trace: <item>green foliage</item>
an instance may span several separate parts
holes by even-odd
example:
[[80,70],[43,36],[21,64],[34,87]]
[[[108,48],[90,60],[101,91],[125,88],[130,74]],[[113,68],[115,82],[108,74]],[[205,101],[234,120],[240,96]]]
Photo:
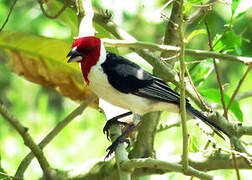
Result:
[[[220,106],[221,104],[221,98],[219,90],[215,89],[210,89],[206,90],[201,90],[200,93],[209,100],[211,100],[213,102],[219,103]],[[231,105],[230,110],[232,111],[239,122],[243,122],[243,114],[239,104],[238,101],[234,100]],[[227,103],[230,101],[230,97],[226,94],[224,92],[224,99],[226,103],[226,105],[227,107]]]
[[207,34],[207,33],[205,29],[195,29],[197,30],[193,30],[187,37],[185,42],[188,43],[195,37],[201,34]]
[[212,72],[213,68],[213,64],[212,60],[207,60],[203,63],[195,64],[191,65],[190,69],[189,71],[195,85],[198,86],[207,79],[208,75]]
[[[64,25],[66,25],[72,32],[71,36],[74,37],[78,35],[78,19],[76,15],[76,12],[71,8],[67,8],[67,9],[63,11],[63,12],[57,19],[58,21]],[[47,14],[49,14],[55,15],[56,13],[54,12],[59,12],[62,8],[65,5],[61,2],[63,1],[56,0],[52,0],[54,1],[48,1],[47,5],[49,13]]]
[[[38,83],[42,85],[60,89],[59,92],[74,99],[82,100],[87,96],[88,90],[85,94],[85,87],[82,79],[80,70],[77,64],[72,64],[70,65],[66,63],[66,56],[71,47],[70,42],[62,40],[57,39],[53,39],[19,32],[2,32],[0,35],[0,47],[6,50],[5,52],[9,54],[11,62],[12,70],[18,74],[20,74],[31,81]],[[64,84],[60,83],[64,81]],[[74,90],[75,94],[72,93]]]
[[214,50],[219,52],[224,51],[230,52],[235,51],[237,55],[241,55],[242,54],[241,50],[242,40],[242,36],[240,35],[238,35],[232,30],[227,29],[222,35],[219,35],[217,34],[213,43],[214,45]]
[[[38,5],[37,1],[27,0],[18,2],[3,32],[0,32],[0,98],[20,121],[26,126],[34,139],[38,142],[60,121],[68,115],[78,104],[64,97],[65,96],[80,100],[86,98],[90,93],[83,81],[79,67],[75,64],[67,64],[66,55],[70,49],[72,40],[78,33],[78,20],[74,7],[69,7],[56,19],[49,19],[44,16]],[[52,166],[64,170],[79,167],[89,170],[92,163],[104,158],[106,148],[110,143],[102,133],[102,129],[105,122],[105,117],[95,109],[89,108],[82,115],[78,117],[60,133],[57,137],[44,151]],[[120,27],[128,32],[138,40],[161,44],[168,20],[160,18],[160,9],[167,1],[127,1],[93,0],[94,9],[98,12],[103,12],[99,8],[106,9],[113,14],[111,18]],[[236,55],[252,55],[252,34],[251,17],[249,17],[249,9],[238,13],[239,0],[233,0],[231,5],[217,3],[212,12],[206,15],[213,38],[214,50]],[[13,175],[22,159],[29,151],[23,144],[22,139],[4,119],[0,116],[0,125],[1,158],[0,172],[5,170],[7,174]],[[221,106],[220,95],[213,67],[212,59],[205,59],[200,63],[188,65],[193,82],[202,95],[212,103],[217,103]],[[157,134],[155,141],[155,149],[160,159],[166,159],[168,155],[180,154],[182,148],[180,128],[174,128]],[[186,48],[209,50],[208,40],[203,20],[205,16],[201,16],[191,24],[186,24]],[[225,87],[224,99],[227,105],[242,73],[241,65],[219,61],[218,66],[223,84],[228,83]],[[250,123],[252,101],[239,101],[235,100],[232,104],[230,111],[239,122]],[[206,140],[197,126],[188,122],[190,137],[190,152],[199,152]],[[131,59],[151,71],[150,67],[144,65],[139,57],[128,48],[108,48],[108,50],[122,55]],[[189,17],[200,8],[200,4],[208,1],[194,0],[187,0],[184,6],[185,16]],[[55,14],[62,8],[64,0],[51,0],[44,4],[46,11],[51,15]],[[28,169],[25,175],[26,179],[37,179],[42,175],[37,163],[33,162]],[[114,38],[114,36],[97,23],[94,23],[99,38]],[[0,17],[6,17],[12,2],[8,0],[0,1]],[[234,178],[234,172],[228,171],[211,172],[226,179]],[[166,111],[160,122],[176,120],[180,117]],[[165,179],[184,179],[183,175],[173,172],[161,176]],[[250,78],[251,72],[241,88],[241,92],[251,90]],[[168,6],[163,12],[169,16],[172,6]],[[143,180],[152,179],[150,175],[139,179]],[[198,60],[186,57],[188,62]],[[5,18],[0,18],[0,25],[2,24]],[[22,77],[10,72],[11,69]],[[60,94],[49,88],[56,89]],[[223,26],[228,23],[228,28]],[[168,147],[162,147],[167,143]],[[24,80],[23,76],[30,81]],[[94,173],[98,170],[94,168]]]
[[232,0],[232,17],[234,15],[237,8],[240,2],[240,0]]
[[190,152],[199,152],[200,148],[200,146],[199,146],[197,141],[197,137],[193,136],[190,136],[190,140],[189,149]]

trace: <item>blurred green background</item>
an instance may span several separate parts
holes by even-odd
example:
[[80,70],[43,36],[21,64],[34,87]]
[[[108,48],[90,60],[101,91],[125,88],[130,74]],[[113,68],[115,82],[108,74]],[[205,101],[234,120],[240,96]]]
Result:
[[[54,90],[33,83],[10,71],[8,57],[4,51],[4,47],[0,47],[0,96],[2,100],[19,120],[26,126],[37,143],[60,121],[79,105],[78,103],[64,97]],[[65,170],[77,169],[88,170],[93,163],[104,158],[106,148],[111,144],[102,133],[102,129],[105,123],[105,116],[93,108],[88,108],[59,134],[44,150],[46,156],[53,167]],[[161,18],[160,9],[167,2],[163,0],[129,0],[122,2],[118,0],[94,0],[93,4],[96,10],[107,9],[112,15],[112,20],[121,27],[139,40],[148,42],[161,43],[164,35],[167,20]],[[37,1],[31,0],[18,1],[4,30],[9,32],[14,31],[64,40],[71,46],[71,42],[77,31],[61,19],[52,20],[45,17],[40,9]],[[252,56],[252,12],[247,0],[243,0],[233,17],[231,36],[227,35],[227,39],[219,41],[231,44],[230,47],[216,46],[216,50],[227,50],[230,54],[246,56]],[[0,147],[1,167],[9,174],[14,174],[20,162],[29,151],[23,144],[22,140],[13,128],[8,124],[6,120],[0,117]],[[170,155],[182,153],[182,137],[180,127],[171,129],[157,134],[155,145],[158,158],[166,159]],[[216,78],[211,59],[195,67],[189,66],[191,75],[199,91],[206,95],[212,92],[218,94]],[[207,19],[213,36],[217,40],[230,25],[232,13],[231,3],[217,3],[213,11],[208,14]],[[225,94],[230,97],[235,89],[238,82],[247,68],[239,63],[222,61],[218,64],[222,82],[225,86]],[[252,110],[252,97],[239,101],[240,113],[235,110],[230,113],[231,121],[237,121],[237,117],[243,116],[243,124],[251,124]],[[187,44],[187,48],[208,50],[207,34],[203,32],[193,37]],[[198,149],[206,143],[205,136],[201,136],[202,131],[190,120],[189,125],[190,134]],[[25,174],[26,179],[36,179],[42,175],[38,162],[34,159]],[[0,0],[0,26],[4,22],[13,1],[7,0]],[[204,23],[200,19],[186,26],[186,37],[196,30],[205,29]],[[236,179],[235,172],[231,170],[220,170],[211,173],[219,176],[223,179]],[[160,176],[156,175],[144,179],[184,179],[183,175],[175,173]],[[187,14],[188,18],[199,6],[193,6],[201,1],[187,1]],[[250,72],[242,86],[240,92],[251,90],[251,84],[252,72]],[[140,59],[127,48],[119,48],[119,53],[132,59]],[[180,116],[164,112],[162,116],[162,122],[169,120],[177,120]],[[252,177],[251,172],[242,170],[241,176],[245,178]],[[213,97],[208,97],[209,102],[217,103],[217,94]],[[172,8],[168,7],[162,12],[169,15]],[[197,149],[191,147],[190,151],[197,151]],[[187,62],[194,59],[186,58]],[[65,63],[67,59],[61,59]],[[246,139],[252,143],[251,139]],[[247,147],[252,150],[251,146]]]

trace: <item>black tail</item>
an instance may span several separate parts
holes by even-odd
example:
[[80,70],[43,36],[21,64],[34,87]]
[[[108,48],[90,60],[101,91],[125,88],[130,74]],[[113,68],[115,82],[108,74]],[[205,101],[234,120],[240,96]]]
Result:
[[224,139],[223,135],[221,134],[223,133],[227,135],[228,136],[229,136],[228,133],[224,132],[226,131],[224,130],[220,127],[215,124],[204,115],[200,112],[192,107],[190,104],[186,104],[186,110],[196,117],[198,118],[204,122],[208,125],[213,128],[214,132],[219,136]]

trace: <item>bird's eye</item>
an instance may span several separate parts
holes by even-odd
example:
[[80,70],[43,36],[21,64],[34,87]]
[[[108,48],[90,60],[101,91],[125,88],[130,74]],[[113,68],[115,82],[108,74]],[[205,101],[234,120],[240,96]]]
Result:
[[85,50],[85,54],[86,53],[92,52],[93,48],[86,48]]

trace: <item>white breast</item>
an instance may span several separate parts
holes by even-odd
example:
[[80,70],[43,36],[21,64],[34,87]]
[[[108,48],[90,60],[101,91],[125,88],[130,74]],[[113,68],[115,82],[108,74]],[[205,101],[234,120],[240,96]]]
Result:
[[[174,111],[178,112],[178,106],[176,105],[171,104],[171,105],[167,103],[148,99],[128,93],[123,93],[117,90],[109,84],[106,74],[103,71],[101,65],[105,60],[106,57],[100,57],[100,59],[96,65],[91,68],[88,78],[90,83],[89,84],[89,88],[100,98],[104,99],[104,100],[109,102],[114,105],[124,108],[139,114],[144,114],[148,112],[163,110],[168,110],[174,112]],[[101,53],[102,54],[106,54],[102,52],[106,50],[101,47]]]
[[[149,108],[151,102],[150,101],[132,94],[121,93],[121,92],[112,87],[108,81],[106,76],[100,67],[96,65],[92,67],[90,72],[88,78],[90,82],[89,84],[89,88],[99,97],[109,102],[114,105],[127,109],[128,109],[137,113],[144,114]],[[137,104],[138,108],[136,109],[135,107]]]

